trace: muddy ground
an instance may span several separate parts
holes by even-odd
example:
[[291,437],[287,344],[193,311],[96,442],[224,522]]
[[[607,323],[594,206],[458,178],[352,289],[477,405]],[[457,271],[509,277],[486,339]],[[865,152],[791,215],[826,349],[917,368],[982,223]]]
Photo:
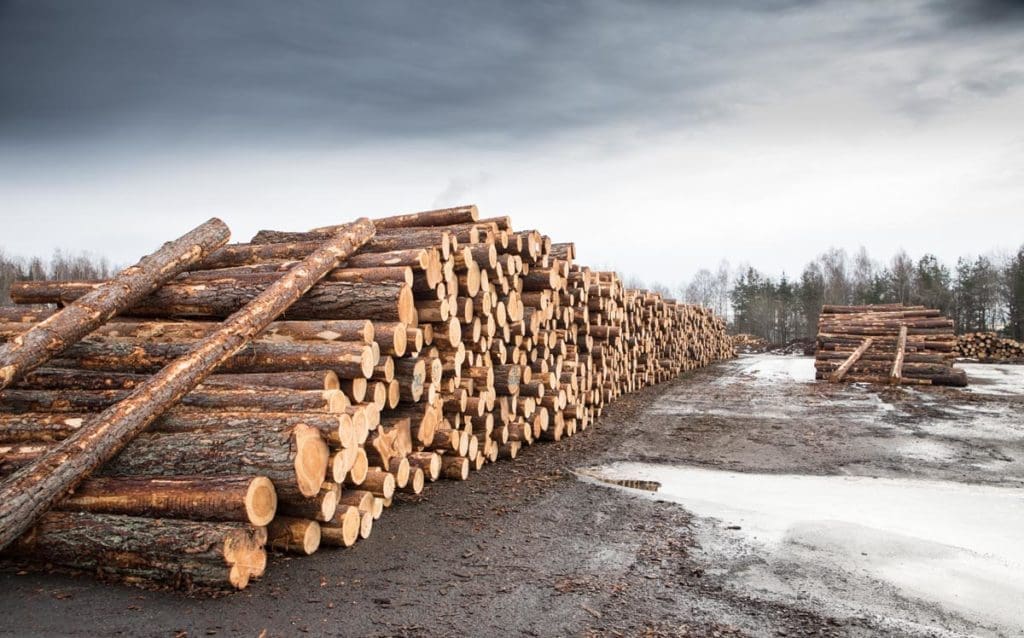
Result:
[[[1010,634],[902,595],[876,582],[858,582],[856,591],[872,590],[870,604],[851,594],[852,604],[836,605],[853,587],[845,574],[780,560],[733,538],[735,532],[719,520],[698,518],[679,506],[577,479],[574,469],[625,460],[677,464],[751,472],[927,478],[1020,488],[1024,483],[1024,392],[986,391],[991,382],[981,378],[973,391],[936,388],[913,390],[815,384],[803,378],[806,358],[759,355],[724,363],[618,400],[594,428],[558,444],[535,445],[514,462],[488,466],[465,483],[441,482],[386,512],[368,539],[345,551],[325,550],[305,559],[274,558],[265,577],[243,592],[216,599],[98,584],[88,577],[18,572],[8,567],[0,575],[0,635],[290,636],[299,635],[378,636],[460,635],[591,636],[830,636]],[[791,584],[788,589],[761,586],[766,576]]]

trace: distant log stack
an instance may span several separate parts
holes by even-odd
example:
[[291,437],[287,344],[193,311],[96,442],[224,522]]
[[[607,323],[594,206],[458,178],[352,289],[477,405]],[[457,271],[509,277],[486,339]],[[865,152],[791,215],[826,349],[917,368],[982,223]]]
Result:
[[835,382],[847,381],[904,385],[933,385],[966,386],[967,378],[964,370],[953,367],[957,344],[952,320],[942,317],[940,311],[919,306],[904,306],[899,304],[864,306],[825,306],[819,319],[815,365],[817,379]]
[[[462,480],[496,459],[515,459],[532,444],[572,436],[588,428],[614,398],[736,354],[723,320],[705,308],[681,304],[652,292],[625,289],[618,275],[577,265],[573,243],[558,244],[536,230],[514,231],[507,216],[481,220],[475,206],[377,218],[375,235],[192,391],[50,513],[8,553],[136,582],[192,586],[243,586],[263,573],[262,548],[304,555],[325,547],[346,547],[368,536],[384,509],[441,479]],[[0,393],[0,476],[17,470],[74,433],[96,412],[116,403],[163,366],[179,356],[334,235],[338,226],[302,232],[260,231],[247,243],[224,246]],[[146,553],[152,531],[135,533],[154,518],[201,524],[194,533],[225,539],[223,551],[169,560],[179,548],[169,541]],[[21,304],[69,304],[99,288],[104,282],[18,282],[11,297]],[[37,307],[0,309],[0,342],[13,339],[54,312]],[[106,539],[120,533],[139,540],[126,546],[135,567],[102,566]],[[92,541],[66,531],[71,524],[87,525],[103,534]],[[239,534],[247,523],[256,531],[243,539]]]
[[999,337],[995,332],[976,332],[959,335],[957,339],[956,351],[958,357],[985,362],[1024,363],[1024,343],[1011,339]]

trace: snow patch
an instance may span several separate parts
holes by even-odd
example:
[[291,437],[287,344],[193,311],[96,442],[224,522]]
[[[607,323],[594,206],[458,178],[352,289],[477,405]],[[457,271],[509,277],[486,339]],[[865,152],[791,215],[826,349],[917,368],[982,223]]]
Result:
[[977,394],[983,394],[1003,396],[1014,395],[1020,396],[1024,395],[1024,365],[994,364],[974,364],[965,363],[957,365],[966,371],[968,378],[968,386],[965,391]]
[[[679,503],[699,516],[716,518],[774,554],[788,553],[888,582],[906,596],[925,600],[979,624],[1014,635],[1024,631],[1021,603],[1024,597],[1024,544],[1019,541],[1024,525],[1024,489],[963,484],[950,482],[860,477],[750,474],[649,464],[619,463],[587,470],[588,474],[611,479],[657,480],[663,487],[650,497]],[[946,453],[935,448],[933,455]]]
[[802,383],[815,381],[814,357],[802,357],[771,355],[761,355],[752,363],[743,367],[740,371],[740,375],[754,377],[757,381],[775,383],[781,380],[788,380]]

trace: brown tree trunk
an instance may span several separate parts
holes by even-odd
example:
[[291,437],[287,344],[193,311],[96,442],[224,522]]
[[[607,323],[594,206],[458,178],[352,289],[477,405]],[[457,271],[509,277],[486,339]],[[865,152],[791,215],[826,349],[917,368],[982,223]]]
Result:
[[[475,204],[457,207],[397,215],[375,219],[374,224],[382,229],[402,228],[426,226],[446,226],[454,224],[461,224],[475,222],[479,219],[479,213]],[[333,232],[338,226],[329,226],[313,229],[313,232]]]
[[[286,372],[306,370],[333,370],[341,377],[369,377],[373,366],[373,354],[371,346],[361,342],[275,343],[253,341],[241,346],[216,367],[216,371],[225,373]],[[96,341],[86,340],[68,348],[60,358],[53,361],[55,367],[124,372],[157,371],[194,349],[199,342],[183,343],[151,343]]]
[[[309,412],[328,412],[339,413],[348,406],[347,400],[339,391],[312,391],[266,388],[253,388],[241,390],[213,389],[194,390],[180,399],[180,405],[192,408],[245,411]],[[46,412],[78,412],[101,411],[126,399],[131,393],[127,390],[25,390],[16,389],[0,391],[0,404],[7,410]]]
[[267,539],[266,529],[239,523],[194,521],[73,512],[53,511],[44,514],[26,533],[7,549],[8,553],[59,566],[93,572],[100,576],[131,583],[147,583],[184,589],[201,588],[245,588],[251,579],[263,575],[266,564],[265,544]]
[[375,233],[372,223],[364,219],[347,226],[302,262],[265,290],[257,299],[224,322],[222,330],[197,343],[193,351],[157,373],[150,381],[137,388],[127,399],[103,412],[39,459],[7,478],[0,487],[0,548],[6,547],[36,522],[43,513],[99,466],[112,458],[130,441],[198,384],[220,364],[253,338],[297,300],[325,274],[369,239]]
[[[302,319],[368,319],[414,323],[415,309],[411,287],[407,284],[393,282],[368,284],[341,282],[321,282],[312,287],[304,296],[286,309],[284,316],[289,320]],[[214,280],[195,284],[169,283],[123,310],[121,314],[132,317],[227,317],[243,308],[275,284],[267,282],[243,282],[236,280]],[[88,282],[23,282],[11,287],[12,299],[19,303],[69,303],[91,292],[96,285]]]
[[82,511],[100,514],[116,514],[157,518],[177,518],[208,521],[227,521],[246,522],[255,526],[264,526],[272,520],[277,510],[277,496],[272,482],[265,476],[247,476],[225,477],[201,476],[203,477],[91,478],[82,483],[70,497],[57,505],[57,509],[68,511]]
[[68,307],[46,319],[15,339],[0,346],[0,388],[6,387],[22,374],[39,366],[120,312],[131,306],[226,242],[230,233],[226,225],[218,219],[214,218],[122,271],[107,283],[83,296]]
[[[304,424],[293,426],[280,425],[262,430],[242,429],[225,429],[177,432],[149,432],[141,434],[121,453],[97,471],[103,476],[126,477],[172,477],[184,475],[211,476],[265,475],[277,485],[282,493],[294,486],[305,497],[315,496],[319,491],[326,475],[329,453],[327,446],[318,431]],[[40,444],[33,449],[41,457],[56,445]],[[12,460],[14,455],[5,455],[5,460]],[[22,461],[32,462],[29,457]]]

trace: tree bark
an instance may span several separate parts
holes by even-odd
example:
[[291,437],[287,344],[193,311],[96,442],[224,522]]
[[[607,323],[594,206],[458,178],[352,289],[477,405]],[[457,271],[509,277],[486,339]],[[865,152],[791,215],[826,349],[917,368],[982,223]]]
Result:
[[[336,391],[310,391],[268,388],[255,388],[232,390],[211,388],[194,390],[180,399],[180,405],[190,408],[245,411],[310,412],[328,412],[339,413],[349,405],[344,395]],[[130,396],[131,390],[29,390],[13,389],[0,391],[0,404],[6,410],[44,412],[78,412],[101,411],[114,405]]]
[[[322,282],[315,285],[283,313],[288,320],[327,319],[336,320],[368,319],[414,323],[415,309],[411,287],[404,283],[391,282],[367,284],[344,282]],[[214,280],[195,284],[169,283],[123,310],[121,315],[135,317],[227,317],[243,308],[276,284],[267,282],[241,282],[237,280]],[[52,282],[38,285],[34,282],[25,282],[12,287],[12,299],[19,303],[70,303],[92,292],[95,284],[87,282]]]
[[268,546],[275,550],[302,555],[311,555],[319,548],[321,541],[321,528],[319,523],[313,520],[282,516],[278,516],[267,526]]
[[321,524],[321,542],[325,545],[340,547],[350,547],[358,540],[362,519],[360,511],[357,507],[349,505],[340,506],[331,521]]
[[53,511],[46,514],[8,549],[8,553],[68,568],[91,571],[100,576],[134,584],[153,584],[184,589],[201,588],[245,588],[251,579],[263,575],[266,564],[265,544],[268,536],[265,528],[226,522],[206,522],[73,512]]
[[0,346],[0,388],[6,387],[24,373],[39,366],[120,312],[131,306],[226,242],[230,233],[226,225],[218,219],[214,218],[205,223],[119,273],[110,281],[82,296],[74,303],[36,325],[31,330]]
[[[374,224],[382,229],[402,228],[428,226],[443,226],[476,222],[479,218],[479,213],[475,204],[427,211],[397,215],[375,219]],[[313,229],[314,232],[335,230],[337,226],[330,226]]]
[[265,476],[247,476],[225,477],[202,476],[197,477],[121,478],[91,478],[82,483],[69,498],[57,505],[58,510],[164,518],[172,518],[209,521],[225,521],[246,522],[255,526],[265,526],[272,520],[277,510],[277,496],[272,482]]
[[[124,451],[98,470],[99,475],[117,477],[172,477],[184,475],[211,476],[265,475],[272,480],[282,493],[293,486],[305,497],[315,496],[319,491],[326,475],[329,451],[318,430],[303,424],[293,426],[279,425],[262,430],[223,428],[216,430],[142,433],[127,446]],[[39,444],[33,448],[36,456],[44,456],[54,444]],[[27,462],[33,460],[26,453],[21,460]],[[15,455],[6,454],[4,460],[11,461]]]
[[[341,377],[369,377],[373,366],[373,355],[371,346],[361,342],[307,342],[303,343],[250,341],[240,347],[217,366],[216,371],[225,373],[280,372],[319,370],[333,370]],[[191,351],[201,342],[163,343],[96,341],[86,340],[68,348],[59,359],[53,361],[54,367],[77,368],[115,372],[155,372]]]
[[258,298],[225,321],[222,330],[197,343],[193,351],[157,373],[150,381],[136,389],[127,399],[103,412],[39,459],[7,478],[0,487],[0,549],[7,546],[34,524],[45,511],[98,467],[110,459],[154,420],[171,407],[222,363],[253,338],[305,293],[324,275],[371,237],[375,231],[372,223],[364,219],[348,226],[262,293]]

